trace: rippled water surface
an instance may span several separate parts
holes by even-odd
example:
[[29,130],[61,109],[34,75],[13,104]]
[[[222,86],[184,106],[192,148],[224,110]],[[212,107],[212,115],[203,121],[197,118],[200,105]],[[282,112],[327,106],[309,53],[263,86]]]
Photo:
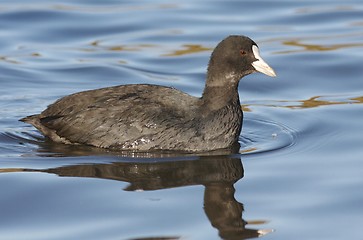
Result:
[[[363,204],[363,5],[361,1],[84,1],[2,0],[0,7],[0,239],[242,239],[260,237],[268,239],[362,239]],[[32,126],[18,122],[19,118],[39,112],[59,97],[79,91],[121,84],[144,83],[172,86],[198,97],[203,90],[206,67],[211,51],[220,40],[231,34],[243,34],[249,36],[259,44],[262,56],[276,70],[278,77],[273,79],[260,74],[249,75],[240,82],[239,91],[245,116],[240,142],[240,154],[229,155],[221,152],[197,155],[178,155],[163,153],[128,154],[104,151],[88,147],[74,147],[48,142]]]

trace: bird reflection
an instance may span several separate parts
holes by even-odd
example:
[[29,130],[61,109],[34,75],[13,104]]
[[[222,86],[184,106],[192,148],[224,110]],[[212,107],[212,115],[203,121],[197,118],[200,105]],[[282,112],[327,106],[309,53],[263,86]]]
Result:
[[[243,204],[237,201],[234,196],[235,190],[234,183],[244,177],[244,171],[241,159],[239,157],[227,156],[200,156],[193,158],[188,158],[184,159],[180,157],[176,159],[170,158],[148,159],[148,161],[137,161],[138,157],[132,161],[120,162],[120,161],[104,164],[95,164],[66,166],[40,170],[23,169],[22,171],[43,172],[55,174],[61,176],[109,179],[126,182],[130,184],[123,190],[130,191],[142,190],[147,191],[171,188],[194,185],[201,185],[205,186],[204,197],[204,210],[211,224],[214,228],[218,229],[220,237],[224,239],[247,239],[262,236],[272,231],[266,230],[251,229],[246,227],[247,222],[242,219]],[[177,239],[173,237],[169,239]]]
[[[89,156],[93,163],[84,164],[84,157],[81,164],[76,164],[46,169],[32,169],[0,168],[0,173],[7,172],[41,172],[55,174],[62,177],[83,177],[115,180],[129,183],[124,190],[129,191],[149,191],[195,185],[201,185],[205,186],[204,195],[204,211],[212,226],[217,229],[221,238],[228,240],[238,240],[259,237],[269,233],[273,230],[247,228],[247,221],[243,220],[242,215],[244,209],[243,204],[237,201],[234,196],[235,192],[234,183],[243,178],[244,174],[243,165],[239,155],[230,155],[238,152],[240,148],[239,143],[231,149],[211,152],[209,156],[204,152],[202,156],[161,152],[155,153],[110,152],[83,146],[70,146],[63,144],[55,144],[48,141],[34,141],[38,144],[37,156],[49,157],[64,156],[72,157],[79,156]],[[148,239],[181,239],[175,236],[157,238],[153,237]],[[99,157],[102,163],[95,163]]]

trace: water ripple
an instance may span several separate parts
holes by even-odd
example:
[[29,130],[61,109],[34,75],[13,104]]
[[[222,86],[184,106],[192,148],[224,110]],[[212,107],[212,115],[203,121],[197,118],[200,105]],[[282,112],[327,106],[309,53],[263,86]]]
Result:
[[243,125],[242,135],[240,138],[241,148],[240,152],[243,154],[251,154],[262,153],[279,150],[293,145],[296,141],[297,134],[294,130],[280,123],[274,122],[272,121],[254,118],[245,118]]

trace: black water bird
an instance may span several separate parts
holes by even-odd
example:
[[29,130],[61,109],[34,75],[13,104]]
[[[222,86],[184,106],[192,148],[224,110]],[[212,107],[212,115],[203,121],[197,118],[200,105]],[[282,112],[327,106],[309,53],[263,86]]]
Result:
[[198,152],[229,148],[236,144],[241,131],[243,117],[238,92],[238,85],[241,78],[255,72],[260,72],[272,77],[276,76],[274,70],[261,58],[257,44],[249,38],[244,36],[229,36],[219,43],[212,53],[208,67],[205,89],[201,97],[191,96],[174,88],[155,85],[141,84],[123,85],[81,92],[69,95],[58,100],[41,113],[20,119],[21,121],[32,124],[47,137],[56,142],[68,144],[79,144],[121,150],[147,151],[154,150],[172,150],[192,152]]

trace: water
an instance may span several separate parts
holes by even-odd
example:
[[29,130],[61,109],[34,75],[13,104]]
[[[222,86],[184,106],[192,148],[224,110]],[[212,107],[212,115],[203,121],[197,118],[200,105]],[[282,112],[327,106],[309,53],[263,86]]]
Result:
[[[363,4],[359,1],[172,1],[61,1],[10,1],[2,0],[0,7],[0,239],[243,239],[261,236],[265,239],[361,239],[363,215],[362,170],[363,92],[362,69],[363,45]],[[22,117],[39,112],[59,97],[78,91],[128,83],[146,83],[172,86],[196,96],[200,95],[203,89],[206,66],[211,50],[222,39],[229,34],[243,34],[249,36],[259,44],[262,56],[276,70],[278,77],[273,79],[260,74],[250,75],[242,80],[239,91],[245,115],[242,133],[240,154],[192,155],[131,155],[49,143],[32,127],[16,120]]]

